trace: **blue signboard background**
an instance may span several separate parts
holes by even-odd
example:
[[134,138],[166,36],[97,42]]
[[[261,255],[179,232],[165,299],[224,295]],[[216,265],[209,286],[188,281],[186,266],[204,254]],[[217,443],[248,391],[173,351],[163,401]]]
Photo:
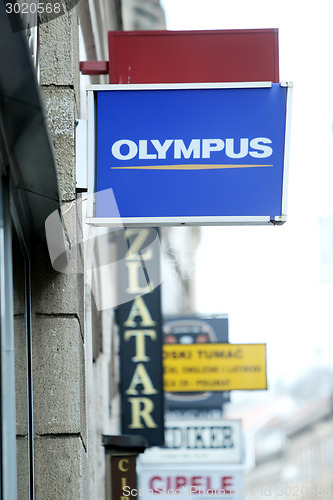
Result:
[[[282,214],[282,200],[286,113],[286,97],[287,89],[277,84],[267,88],[232,88],[105,90],[97,91],[96,132],[96,192],[112,188],[120,215],[124,218],[179,217],[220,217],[241,216],[252,217],[269,216],[271,220]],[[162,145],[166,139],[181,139],[187,148],[193,139],[235,139],[235,153],[239,152],[240,138],[270,138],[273,152],[268,158],[255,158],[248,154],[245,158],[229,158],[224,151],[212,151],[209,158],[187,158],[174,159],[173,145],[168,149],[165,159],[140,159],[138,154],[130,160],[117,159],[112,153],[112,146],[115,142],[127,139],[138,145],[140,140],[147,140],[147,154],[157,153],[150,141],[158,139]],[[119,215],[111,212],[104,196],[96,208],[96,217],[111,217]],[[123,145],[120,151],[126,156],[129,147]]]

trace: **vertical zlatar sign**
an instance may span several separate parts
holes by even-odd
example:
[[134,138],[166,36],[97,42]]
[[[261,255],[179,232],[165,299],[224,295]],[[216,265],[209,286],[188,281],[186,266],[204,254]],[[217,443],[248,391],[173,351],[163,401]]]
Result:
[[123,303],[118,306],[117,321],[119,326],[120,346],[120,381],[122,433],[141,435],[145,438],[150,446],[164,445],[164,408],[162,354],[162,332],[160,280],[160,248],[157,230],[151,229],[127,228],[124,233],[124,237],[118,242],[118,289]]

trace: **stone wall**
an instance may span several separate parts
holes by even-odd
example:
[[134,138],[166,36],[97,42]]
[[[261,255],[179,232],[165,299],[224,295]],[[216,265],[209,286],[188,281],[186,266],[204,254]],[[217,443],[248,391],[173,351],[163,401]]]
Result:
[[[87,419],[85,374],[86,370],[84,318],[84,276],[68,269],[66,273],[55,272],[52,268],[46,246],[40,243],[33,248],[32,263],[32,331],[34,402],[34,422],[35,488],[37,500],[77,500],[88,498]],[[76,201],[75,181],[75,134],[76,120],[79,115],[79,75],[78,20],[76,8],[59,17],[39,26],[40,66],[40,82],[56,158],[62,203]],[[79,225],[75,220],[71,232],[79,231]]]

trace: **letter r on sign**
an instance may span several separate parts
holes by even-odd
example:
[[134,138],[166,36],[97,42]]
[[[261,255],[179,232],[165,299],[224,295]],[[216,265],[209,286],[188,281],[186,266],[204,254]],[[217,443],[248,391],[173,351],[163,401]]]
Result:
[[[135,429],[143,429],[145,426],[149,428],[156,428],[157,426],[152,417],[151,414],[154,408],[154,404],[149,398],[139,397],[128,398],[128,400],[131,404],[131,409],[132,421],[128,428]],[[145,424],[144,426],[143,421]]]

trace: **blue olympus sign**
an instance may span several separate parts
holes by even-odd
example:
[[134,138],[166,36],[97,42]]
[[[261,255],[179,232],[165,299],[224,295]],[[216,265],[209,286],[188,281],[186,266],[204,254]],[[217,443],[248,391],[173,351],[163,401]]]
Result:
[[96,86],[92,88],[93,116],[90,122],[95,138],[89,154],[95,163],[95,176],[89,192],[96,192],[96,201],[89,215],[101,222],[109,223],[120,221],[125,225],[133,224],[154,225],[248,223],[283,222],[286,216],[286,161],[287,94],[290,90],[288,85],[265,83],[240,84],[122,85]]

